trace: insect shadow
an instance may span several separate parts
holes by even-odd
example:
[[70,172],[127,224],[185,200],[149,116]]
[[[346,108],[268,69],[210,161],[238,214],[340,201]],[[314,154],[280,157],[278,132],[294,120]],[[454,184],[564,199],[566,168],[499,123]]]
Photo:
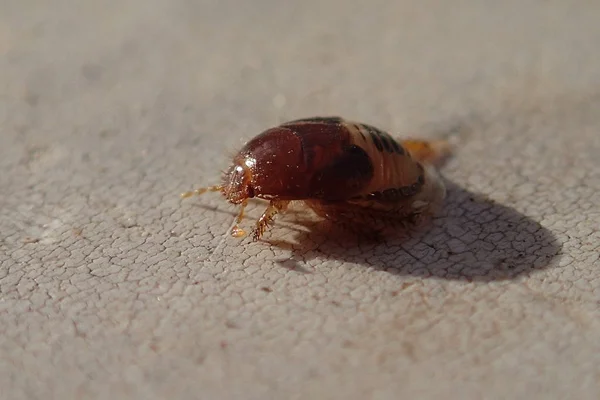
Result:
[[389,236],[378,242],[336,228],[323,221],[295,221],[306,229],[294,229],[291,234],[292,241],[276,239],[274,234],[261,240],[271,245],[291,252],[291,258],[277,262],[283,267],[306,273],[310,270],[305,265],[310,259],[328,259],[363,265],[395,274],[468,281],[491,281],[510,280],[537,270],[552,266],[560,250],[560,244],[551,232],[532,219],[509,207],[497,203],[483,196],[470,192],[447,180],[448,193],[445,205],[437,217],[416,229],[408,231],[398,231],[398,235]]

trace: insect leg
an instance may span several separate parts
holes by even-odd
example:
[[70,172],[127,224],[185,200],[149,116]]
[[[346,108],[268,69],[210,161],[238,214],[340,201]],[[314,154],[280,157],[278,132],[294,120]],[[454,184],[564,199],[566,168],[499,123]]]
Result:
[[436,165],[440,163],[451,154],[451,144],[444,140],[429,140],[407,139],[400,142],[403,147],[407,150],[416,161],[424,162]]
[[243,220],[244,216],[244,211],[248,204],[248,198],[241,203],[241,208],[239,213],[237,217],[236,218],[236,224],[238,224]]
[[243,229],[239,228],[238,224],[243,220],[245,208],[247,207],[248,201],[246,198],[241,204],[241,208],[236,218],[236,222],[231,231],[231,236],[238,238],[244,237],[246,233]]
[[200,195],[206,192],[215,192],[220,191],[224,188],[223,187],[222,185],[214,185],[216,186],[211,186],[199,188],[192,191],[185,192],[181,194],[181,198],[188,198],[194,195]]
[[256,223],[256,227],[253,234],[253,240],[255,241],[259,240],[266,230],[270,224],[272,225],[275,215],[283,211],[288,207],[289,201],[284,201],[272,200],[267,208],[261,216]]
[[400,228],[404,231],[418,224],[420,216],[413,210],[408,211],[402,207],[398,207],[387,209],[376,209],[372,207],[349,203],[329,204],[323,204],[319,202],[309,202],[308,205],[320,216],[328,220],[336,226],[344,230],[357,234],[361,237],[371,240],[379,241],[383,239],[384,232],[392,228]]
[[327,220],[335,226],[340,229],[371,240],[377,240],[381,239],[381,229],[375,226],[372,214],[368,210],[364,210],[359,207],[351,205],[347,203],[343,203],[332,205],[326,205],[317,201],[305,202],[317,215]]
[[[344,230],[359,237],[364,238],[371,241],[381,241],[383,238],[381,229],[379,229],[363,221],[352,221],[343,216],[337,216],[334,214],[330,214],[327,218],[331,223],[335,224],[336,227],[342,230]],[[363,224],[359,223],[363,222]]]

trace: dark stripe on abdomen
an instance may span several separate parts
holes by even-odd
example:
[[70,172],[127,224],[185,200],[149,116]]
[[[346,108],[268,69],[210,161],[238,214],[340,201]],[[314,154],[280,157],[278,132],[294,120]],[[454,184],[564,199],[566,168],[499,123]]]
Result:
[[386,202],[397,202],[413,196],[417,194],[420,190],[422,186],[422,182],[418,182],[413,184],[397,188],[391,188],[371,193],[364,198],[369,199]]
[[283,125],[293,124],[300,123],[314,123],[337,124],[341,124],[344,120],[340,117],[331,116],[329,117],[311,117],[289,121],[284,123]]
[[396,153],[401,155],[405,155],[404,148],[394,139],[387,133],[373,126],[366,124],[361,124],[369,134],[374,144],[378,150],[382,152],[385,148],[386,151],[390,153]]

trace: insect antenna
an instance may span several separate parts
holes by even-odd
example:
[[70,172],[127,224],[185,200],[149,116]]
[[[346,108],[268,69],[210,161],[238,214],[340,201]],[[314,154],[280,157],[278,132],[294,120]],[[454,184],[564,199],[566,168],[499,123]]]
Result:
[[222,191],[223,189],[223,185],[215,185],[213,186],[203,187],[195,189],[195,190],[182,193],[181,193],[180,197],[183,198],[188,198],[194,195],[201,195],[207,192],[213,192]]

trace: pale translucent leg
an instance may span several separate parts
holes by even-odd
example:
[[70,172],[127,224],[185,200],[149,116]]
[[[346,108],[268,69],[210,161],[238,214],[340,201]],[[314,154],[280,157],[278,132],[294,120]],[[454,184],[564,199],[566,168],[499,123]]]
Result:
[[231,236],[235,237],[236,238],[240,238],[246,235],[246,233],[243,229],[239,228],[238,224],[243,220],[245,208],[247,207],[248,201],[246,198],[241,204],[241,208],[236,218],[236,223],[233,227],[231,231]]
[[445,140],[431,140],[409,139],[400,141],[400,143],[411,155],[417,161],[438,165],[442,163],[447,157],[451,155],[453,149],[450,143]]
[[[236,218],[235,224],[231,231],[231,236],[238,238],[245,236],[246,232],[237,225],[243,220],[245,208],[247,207],[248,201],[247,199],[241,203],[241,208]],[[211,186],[199,188],[192,191],[185,192],[181,194],[181,198],[188,198],[194,195],[201,195],[207,192],[217,192],[223,189],[223,185],[215,185]]]
[[[271,225],[276,214],[286,210],[289,203],[289,201],[283,201],[273,200],[261,216],[256,223],[256,227],[254,231],[253,237],[255,241],[259,240],[270,224]],[[241,209],[237,215],[235,224],[231,232],[231,236],[238,238],[245,236],[246,232],[238,226],[245,216],[244,212],[248,204],[248,200],[247,199],[241,203]],[[196,189],[192,191],[185,192],[181,194],[181,198],[188,198],[194,195],[201,195],[207,192],[214,192],[221,191],[224,187],[221,185],[216,185]]]
[[253,234],[253,240],[255,241],[259,240],[266,230],[270,224],[272,225],[275,215],[281,212],[286,210],[289,203],[289,201],[284,201],[272,200],[267,208],[261,216],[256,223],[256,227]]

